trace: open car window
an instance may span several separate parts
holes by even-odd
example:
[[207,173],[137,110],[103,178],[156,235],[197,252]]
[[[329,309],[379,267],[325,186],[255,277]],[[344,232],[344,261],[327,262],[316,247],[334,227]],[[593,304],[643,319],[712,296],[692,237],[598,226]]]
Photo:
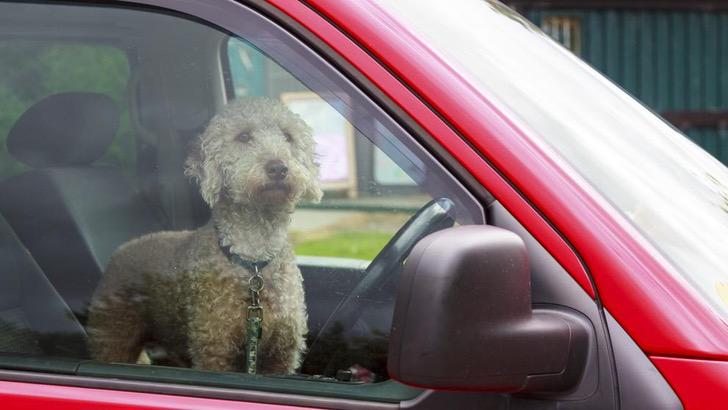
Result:
[[[415,395],[416,391],[387,380],[387,347],[399,271],[410,248],[423,236],[454,224],[484,224],[483,210],[474,198],[414,139],[346,79],[312,51],[260,15],[241,7],[234,33],[180,15],[143,9],[65,3],[60,5],[0,2],[0,49],[52,56],[53,65],[42,59],[21,60],[43,85],[16,75],[0,80],[1,139],[5,145],[0,169],[9,169],[0,180],[0,262],[5,267],[0,274],[0,367],[87,376],[396,401]],[[52,86],[58,78],[66,79],[61,88]]]

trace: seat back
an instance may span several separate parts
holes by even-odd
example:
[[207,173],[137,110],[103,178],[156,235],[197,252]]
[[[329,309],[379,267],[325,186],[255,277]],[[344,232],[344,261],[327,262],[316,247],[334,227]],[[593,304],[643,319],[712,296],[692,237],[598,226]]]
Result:
[[86,334],[60,296],[51,285],[28,252],[22,245],[4,218],[0,217],[0,353],[21,353],[33,355],[46,355],[79,358],[88,357],[85,345]]
[[79,318],[85,319],[87,305],[109,259],[115,249],[126,241],[161,228],[148,203],[119,168],[92,164],[106,152],[116,132],[119,121],[119,110],[109,97],[94,93],[63,93],[50,96],[40,101],[23,114],[10,131],[7,141],[7,149],[13,157],[31,167],[29,171],[12,177],[0,183],[0,210],[60,294]]

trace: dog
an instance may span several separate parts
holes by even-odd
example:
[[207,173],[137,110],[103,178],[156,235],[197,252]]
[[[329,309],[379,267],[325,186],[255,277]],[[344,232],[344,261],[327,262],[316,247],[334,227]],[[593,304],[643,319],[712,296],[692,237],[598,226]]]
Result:
[[305,348],[307,317],[301,276],[288,235],[291,215],[299,201],[319,202],[322,197],[312,129],[280,101],[264,97],[251,97],[231,102],[211,120],[186,161],[185,174],[198,182],[201,196],[211,209],[211,221],[196,230],[155,232],[133,240],[121,246],[112,256],[90,303],[88,327],[89,349],[93,358],[100,361],[135,363],[145,345],[161,346],[166,353],[168,362],[176,365],[216,371],[240,371],[246,340],[246,313],[252,301],[249,283],[257,265],[263,280],[260,301],[263,319],[258,351],[258,374],[290,374],[299,367]]

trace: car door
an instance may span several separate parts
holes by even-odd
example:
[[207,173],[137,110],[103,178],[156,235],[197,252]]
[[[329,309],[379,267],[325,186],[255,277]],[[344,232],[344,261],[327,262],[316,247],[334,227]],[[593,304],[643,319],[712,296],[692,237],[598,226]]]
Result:
[[[415,213],[432,201],[443,222],[431,228],[484,222],[483,207],[428,151],[330,65],[281,28],[247,7],[228,3],[213,5],[198,1],[192,9],[180,10],[123,5],[3,3],[3,48],[9,52],[3,68],[8,72],[21,65],[29,74],[8,76],[3,82],[7,155],[4,160],[2,220],[6,250],[23,262],[6,270],[3,321],[3,364],[8,379],[97,388],[84,390],[4,384],[4,395],[15,403],[43,402],[54,396],[58,405],[89,406],[134,399],[152,406],[165,406],[163,396],[115,394],[100,390],[118,382],[116,389],[152,392],[177,388],[199,397],[193,390],[212,388],[201,396],[221,398],[226,387],[240,400],[288,401],[293,395],[313,406],[339,406],[356,399],[388,405],[417,396],[419,391],[388,380],[386,369],[386,343],[393,305],[390,298],[373,299],[345,323],[335,323],[329,318],[363,278],[375,270],[387,283],[387,295],[396,289],[396,276],[406,250],[387,245]],[[194,229],[206,224],[210,213],[195,184],[184,175],[185,163],[209,119],[230,100],[263,97],[278,99],[310,126],[316,142],[324,200],[320,204],[302,203],[292,217],[289,234],[305,284],[310,349],[298,375],[248,379],[258,387],[251,389],[235,387],[241,373],[188,373],[151,346],[144,349],[154,365],[102,363],[88,350],[89,304],[117,248],[148,231]],[[71,401],[57,396],[65,391],[86,392]],[[232,15],[235,28],[216,26]],[[192,399],[187,406],[199,407],[204,401]],[[66,326],[51,323],[58,317],[65,318]],[[115,322],[111,325],[128,332],[128,326]],[[41,297],[30,291],[41,287]],[[240,27],[248,32],[232,35]]]
[[[31,189],[15,198],[15,207],[1,212],[8,223],[9,247],[26,255],[35,283],[18,270],[6,273],[16,288],[7,310],[26,316],[6,316],[7,326],[33,344],[42,339],[54,344],[63,336],[46,330],[51,313],[33,311],[27,288],[42,285],[50,302],[38,305],[67,315],[83,345],[86,308],[111,254],[100,250],[99,243],[113,250],[142,232],[119,236],[120,226],[104,224],[108,217],[123,226],[142,225],[141,231],[196,229],[207,221],[210,212],[182,171],[190,148],[211,117],[232,99],[262,96],[277,98],[310,125],[317,143],[324,197],[320,204],[303,203],[294,211],[289,233],[304,280],[308,316],[308,353],[297,375],[258,376],[175,367],[155,357],[154,345],[148,351],[152,364],[100,362],[82,351],[52,356],[41,347],[32,351],[13,345],[3,349],[0,394],[17,405],[51,403],[88,409],[101,405],[125,408],[200,408],[292,406],[343,408],[447,407],[514,408],[616,408],[620,400],[616,374],[628,376],[634,385],[652,386],[650,399],[672,393],[661,378],[634,370],[650,363],[626,334],[601,310],[587,275],[574,277],[566,271],[579,270],[580,262],[565,240],[453,129],[364,50],[307,5],[291,2],[274,6],[261,2],[158,1],[95,5],[87,3],[34,4],[0,3],[2,39],[10,48],[23,38],[19,53],[44,50],[52,61],[71,61],[61,69],[63,79],[72,71],[83,73],[60,91],[49,87],[30,93],[23,79],[6,81],[6,106],[26,94],[31,94],[9,119],[11,124],[33,114],[34,106],[55,94],[80,91],[109,94],[103,85],[88,91],[89,79],[107,60],[92,52],[91,63],[74,65],[85,51],[58,51],[66,45],[108,47],[121,55],[128,68],[110,76],[116,81],[123,76],[128,83],[114,89],[122,113],[121,128],[113,137],[118,145],[132,147],[126,154],[104,145],[99,154],[115,153],[119,160],[110,164],[130,188],[118,194],[126,205],[113,207],[92,194],[81,198],[70,187],[91,183],[99,175],[100,155],[87,161],[37,166],[13,149],[0,188],[32,185],[42,175],[59,194],[53,206],[70,211],[60,216],[67,227],[53,231],[99,268],[72,274],[55,274],[57,266],[79,262],[49,252],[32,240],[48,236],[48,224],[23,225],[31,217],[12,210],[50,201]],[[418,389],[390,380],[386,368],[388,341],[399,271],[412,244],[428,233],[454,225],[492,224],[518,233],[526,243],[531,261],[534,305],[570,310],[590,323],[589,353],[581,380],[569,391],[553,394],[460,393]],[[395,245],[413,230],[409,221],[434,208],[436,216],[399,251]],[[71,139],[65,145],[71,153],[92,149]],[[22,142],[29,138],[9,125],[9,137]],[[621,347],[612,350],[608,328]],[[498,189],[495,195],[483,187],[485,180]],[[128,202],[144,212],[127,212]]]

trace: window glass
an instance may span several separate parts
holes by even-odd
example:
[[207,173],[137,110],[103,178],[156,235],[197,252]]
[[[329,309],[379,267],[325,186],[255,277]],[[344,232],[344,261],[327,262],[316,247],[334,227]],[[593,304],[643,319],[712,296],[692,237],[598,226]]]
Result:
[[[238,36],[180,16],[128,8],[0,3],[0,42],[17,49],[42,40],[52,51],[52,69],[39,58],[23,64],[60,84],[23,100],[7,123],[6,150],[0,166],[24,163],[0,181],[0,263],[11,267],[0,274],[0,366],[40,370],[56,356],[77,375],[152,380],[391,400],[414,391],[386,380],[387,345],[399,270],[417,238],[451,225],[484,223],[481,206],[417,142],[329,65],[265,19],[242,8]],[[7,80],[8,96],[22,95],[29,86],[21,79]],[[268,377],[237,377],[253,371]],[[127,151],[116,149],[121,134]]]
[[[291,229],[291,237],[298,255],[323,256],[356,259],[366,262],[374,258],[399,228],[419,209],[432,199],[408,174],[402,167],[424,169],[424,164],[403,146],[393,147],[391,152],[408,156],[401,159],[400,166],[353,126],[347,117],[351,117],[350,107],[332,96],[323,97],[314,92],[247,42],[233,37],[228,44],[231,88],[236,97],[255,95],[277,95],[313,128],[317,159],[320,165],[320,178],[325,194],[320,204],[305,206],[294,214]],[[375,122],[373,130],[394,144],[397,139],[381,123]]]

